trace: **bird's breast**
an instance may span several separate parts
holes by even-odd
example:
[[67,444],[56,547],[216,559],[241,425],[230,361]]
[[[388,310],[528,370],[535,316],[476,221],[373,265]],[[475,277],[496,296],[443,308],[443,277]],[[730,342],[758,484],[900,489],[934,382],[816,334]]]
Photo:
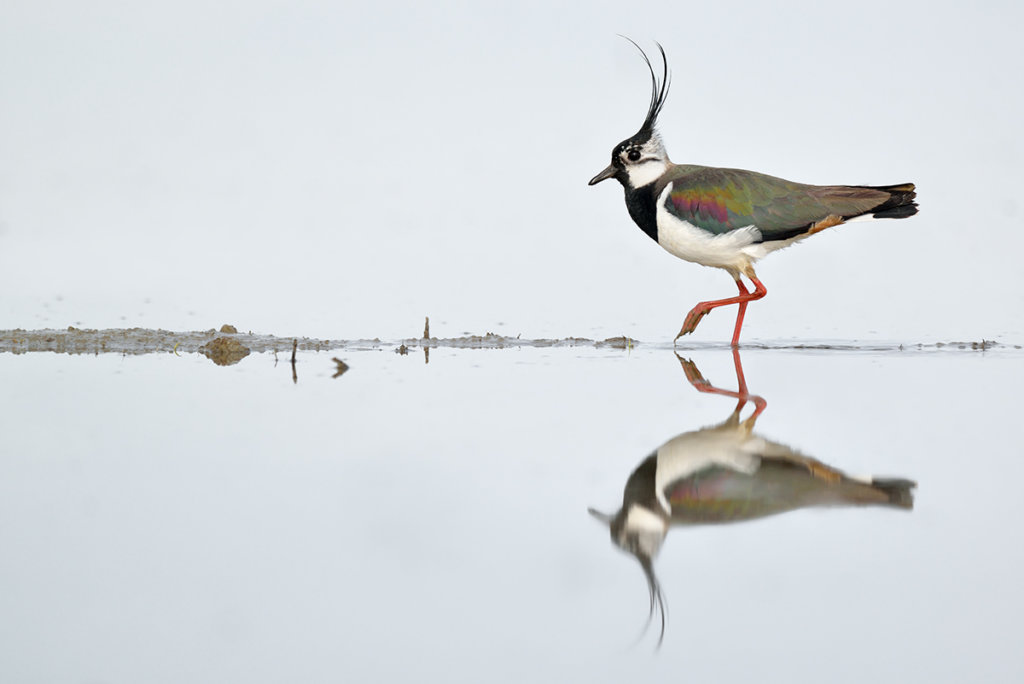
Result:
[[728,231],[717,235],[709,231],[692,224],[670,212],[666,206],[667,197],[673,188],[671,183],[665,187],[655,204],[656,212],[656,240],[668,252],[681,259],[707,266],[716,267],[738,272],[754,260],[747,248],[760,241],[760,233],[754,225]]
[[659,240],[658,233],[656,203],[656,199],[654,195],[654,183],[638,188],[625,188],[625,199],[627,208],[631,217],[644,233],[657,242]]

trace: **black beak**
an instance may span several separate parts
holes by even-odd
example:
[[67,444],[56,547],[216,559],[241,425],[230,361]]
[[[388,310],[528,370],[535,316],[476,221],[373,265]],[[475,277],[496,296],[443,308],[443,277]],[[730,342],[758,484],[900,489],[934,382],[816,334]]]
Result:
[[617,174],[617,170],[613,164],[610,165],[590,180],[588,185],[594,185],[606,179],[612,178]]

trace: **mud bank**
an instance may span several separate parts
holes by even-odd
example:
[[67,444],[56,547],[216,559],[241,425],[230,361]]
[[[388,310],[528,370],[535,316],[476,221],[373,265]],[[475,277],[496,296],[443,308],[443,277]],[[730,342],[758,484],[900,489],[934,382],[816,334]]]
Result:
[[[622,336],[598,340],[585,337],[541,338],[512,337],[495,334],[411,338],[395,340],[367,339],[324,339],[301,336],[281,336],[238,331],[234,326],[226,324],[219,329],[180,332],[145,328],[110,329],[82,329],[78,328],[27,330],[0,330],[0,353],[50,352],[72,354],[109,354],[136,355],[167,353],[229,354],[240,358],[250,353],[305,351],[325,352],[339,350],[368,351],[372,350],[393,351],[403,354],[413,350],[440,348],[459,349],[566,348],[578,347],[629,350],[635,347],[677,349],[681,352],[730,348],[725,342],[706,342],[687,340],[675,345],[670,341],[648,343]],[[910,352],[1020,350],[1022,345],[1001,343],[983,339],[979,341],[918,343],[837,341],[776,341],[743,343],[742,349],[761,350],[880,352]]]

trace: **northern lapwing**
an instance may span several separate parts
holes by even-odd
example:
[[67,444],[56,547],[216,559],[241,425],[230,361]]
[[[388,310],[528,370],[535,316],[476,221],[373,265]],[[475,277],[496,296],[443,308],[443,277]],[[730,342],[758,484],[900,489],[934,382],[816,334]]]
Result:
[[[733,351],[739,389],[735,392],[711,386],[691,361],[679,359],[690,383],[700,391],[738,398],[738,405],[723,423],[674,436],[642,461],[626,481],[621,508],[615,514],[604,514],[590,508],[590,513],[608,525],[613,543],[639,561],[647,581],[650,599],[648,624],[655,615],[660,615],[661,629],[658,644],[663,640],[665,628],[664,598],[652,564],[671,526],[688,526],[749,521],[807,507],[873,505],[912,510],[914,481],[901,478],[856,478],[788,446],[754,434],[756,420],[766,406],[764,399],[747,391],[737,350]],[[749,401],[756,409],[744,420],[740,414]]]
[[[731,345],[737,347],[747,303],[765,296],[768,291],[756,275],[753,264],[766,255],[836,225],[855,220],[882,218],[901,219],[918,213],[914,183],[883,186],[808,185],[746,170],[671,163],[655,125],[668,95],[670,78],[664,49],[658,44],[663,64],[660,80],[647,54],[633,41],[629,41],[640,50],[651,74],[652,93],[646,117],[639,131],[613,148],[610,165],[589,181],[590,186],[612,177],[624,185],[627,210],[636,224],[668,252],[687,261],[726,270],[734,279],[740,294],[729,298],[697,303],[686,317],[676,339],[695,330],[701,319],[717,306],[739,304]],[[751,293],[740,278],[745,275],[755,287]]]

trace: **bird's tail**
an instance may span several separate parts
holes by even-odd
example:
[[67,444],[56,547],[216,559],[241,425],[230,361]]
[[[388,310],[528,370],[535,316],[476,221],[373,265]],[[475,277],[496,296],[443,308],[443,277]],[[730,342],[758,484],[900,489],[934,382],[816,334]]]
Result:
[[888,497],[888,504],[896,507],[909,509],[913,508],[914,499],[912,489],[917,486],[915,482],[907,479],[897,478],[873,478],[871,482],[871,487],[879,491]]
[[905,218],[915,215],[918,211],[918,206],[915,201],[916,195],[914,183],[904,183],[904,184],[885,186],[859,186],[866,188],[890,193],[890,198],[868,212],[875,218],[891,218],[896,219]]

